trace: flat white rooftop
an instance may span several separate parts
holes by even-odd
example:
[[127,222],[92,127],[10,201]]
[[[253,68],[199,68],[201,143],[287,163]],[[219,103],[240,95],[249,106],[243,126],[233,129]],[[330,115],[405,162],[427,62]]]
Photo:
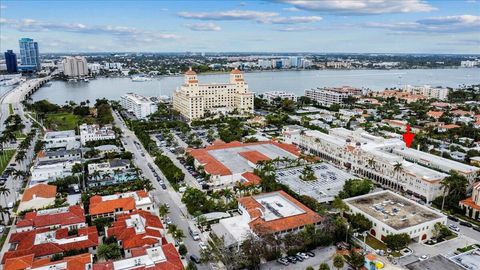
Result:
[[297,215],[305,213],[305,211],[278,193],[270,193],[258,195],[253,197],[257,202],[263,206],[263,218],[265,221],[269,221],[278,219]]

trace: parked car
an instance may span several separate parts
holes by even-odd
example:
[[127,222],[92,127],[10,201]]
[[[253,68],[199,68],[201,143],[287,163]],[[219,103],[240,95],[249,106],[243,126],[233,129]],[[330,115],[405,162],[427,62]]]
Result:
[[296,264],[297,262],[297,260],[295,256],[289,256],[285,258],[287,259],[289,263]]
[[308,259],[309,257],[309,256],[302,252],[299,252],[295,255],[300,256],[304,259]]
[[193,254],[190,256],[190,260],[197,264],[201,264],[199,263],[201,262],[199,257]]
[[311,257],[315,257],[315,253],[311,251],[307,251],[306,253],[305,251],[305,254]]
[[458,222],[459,220],[457,217],[449,215],[448,218],[449,219],[453,221]]
[[474,226],[473,229],[480,232],[480,226]]
[[473,225],[471,223],[464,221],[460,221],[459,224],[466,227],[472,227]]
[[167,216],[165,220],[166,220],[166,224],[168,225],[172,224],[172,222],[171,218]]
[[207,245],[203,242],[199,242],[199,246],[201,250],[207,250],[208,249]]
[[285,266],[289,265],[289,263],[288,259],[284,258],[281,258],[277,259],[277,262]]
[[162,189],[166,190],[167,188],[165,184],[161,184],[162,188]]
[[303,262],[304,260],[305,259],[301,256],[297,255],[293,256],[295,257],[297,261]]
[[452,230],[458,232],[460,231],[459,227],[453,224],[450,224],[448,227]]
[[426,260],[430,257],[427,255],[423,255],[419,257],[419,260],[422,261]]

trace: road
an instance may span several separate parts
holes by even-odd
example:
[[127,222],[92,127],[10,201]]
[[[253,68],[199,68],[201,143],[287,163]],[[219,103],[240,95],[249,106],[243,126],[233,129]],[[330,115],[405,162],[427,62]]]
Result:
[[[123,137],[122,141],[126,150],[131,152],[135,155],[133,160],[137,166],[142,172],[145,177],[151,181],[155,189],[152,194],[157,205],[168,203],[170,206],[170,212],[168,215],[176,226],[183,230],[186,236],[186,237],[183,241],[187,248],[188,252],[187,257],[193,254],[199,256],[200,252],[198,241],[194,241],[188,232],[188,226],[194,223],[189,219],[189,215],[184,204],[181,201],[181,197],[171,186],[168,182],[165,177],[155,164],[153,159],[143,147],[143,146],[136,147],[134,143],[135,141],[140,142],[136,136],[132,131],[128,129],[123,121],[116,112],[113,113],[115,125],[121,129],[123,133]],[[151,163],[156,172],[164,181],[167,187],[164,191],[147,165]],[[199,269],[214,269],[213,265],[197,265]],[[202,235],[202,241],[206,242],[204,234]],[[145,157],[142,157],[141,152],[145,153]],[[172,158],[175,162],[176,158]]]
[[[270,261],[266,263],[260,265],[260,269],[265,270],[290,270],[305,269],[309,266],[311,266],[315,269],[319,269],[319,265],[325,262],[329,265],[331,269],[335,269],[333,266],[333,258],[336,253],[336,249],[333,245],[328,247],[324,247],[318,248],[312,251],[315,253],[315,257],[309,258],[303,261],[304,262],[299,262],[295,264],[291,264],[287,266],[282,265],[275,261]],[[343,269],[347,269],[346,265]]]

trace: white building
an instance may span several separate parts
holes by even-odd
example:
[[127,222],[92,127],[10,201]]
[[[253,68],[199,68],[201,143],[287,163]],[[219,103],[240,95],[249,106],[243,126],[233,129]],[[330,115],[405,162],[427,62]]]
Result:
[[80,147],[80,143],[77,139],[77,137],[74,130],[69,130],[65,131],[54,131],[46,132],[44,138],[45,146],[44,146],[46,150],[55,149],[66,149],[64,150],[76,149]]
[[379,191],[381,192],[372,193],[351,198],[344,200],[352,214],[361,214],[371,221],[373,225],[369,233],[376,238],[383,241],[386,236],[392,234],[398,234],[405,233],[409,235],[411,239],[417,242],[423,242],[428,240],[434,236],[434,226],[436,223],[447,224],[447,217],[441,213],[419,204],[402,196],[390,191]]
[[107,173],[112,174],[118,171],[124,172],[130,169],[131,168],[131,164],[130,160],[126,159],[112,159],[112,160],[104,162],[98,163],[92,163],[88,164],[88,170],[89,174],[92,174],[98,171],[104,174]]
[[284,99],[288,99],[296,102],[297,100],[297,96],[293,93],[281,91],[268,91],[270,92],[265,92],[263,95],[264,99],[271,103],[276,99],[279,98],[283,100]]
[[236,111],[240,114],[253,113],[253,108],[254,97],[253,93],[249,91],[247,83],[245,83],[242,72],[237,69],[233,69],[230,74],[230,83],[225,83],[199,84],[197,76],[195,72],[190,70],[185,73],[185,77],[184,84],[179,88],[174,91],[173,98],[173,108],[188,120],[192,120],[204,117],[207,113],[223,115]]
[[80,130],[80,141],[84,146],[87,142],[92,141],[111,140],[115,139],[115,133],[112,128],[112,125],[105,125],[101,127],[99,125],[95,124],[91,125],[83,124],[79,126]]
[[272,61],[268,59],[259,59],[258,62],[258,66],[263,69],[268,69],[272,68]]
[[[410,153],[417,150],[408,149],[402,140],[397,138],[387,139],[372,135],[360,129],[352,131],[342,128],[329,129],[329,134],[313,130],[286,129],[283,131],[285,141],[297,145],[306,152],[316,155],[335,165],[361,177],[366,177],[383,186],[395,190],[403,190],[415,197],[429,202],[443,194],[443,190],[439,182],[449,174],[434,170],[420,164],[411,162],[403,158],[398,152],[406,151]],[[429,154],[419,151],[414,153],[420,159]],[[455,162],[444,159],[446,163]]]
[[87,64],[89,71],[90,69],[90,73],[94,74],[98,74],[100,71],[102,67],[99,63],[89,63]]
[[461,61],[460,66],[466,68],[472,68],[478,65],[479,65],[480,61],[478,60],[467,60],[465,61]]
[[116,62],[112,63],[106,63],[105,62],[104,67],[106,70],[115,71],[122,70],[122,63]]
[[134,93],[127,93],[121,97],[121,104],[125,109],[133,114],[136,118],[141,119],[145,119],[149,115],[157,111],[157,105],[148,98]]
[[29,185],[32,186],[39,183],[47,183],[51,181],[55,181],[58,178],[63,178],[72,175],[72,169],[75,164],[79,164],[82,162],[78,159],[74,160],[57,160],[39,161],[36,165],[31,168],[31,179]]
[[86,58],[81,56],[76,56],[74,57],[67,57],[62,61],[64,73],[66,76],[73,77],[77,77],[88,76],[88,67]]
[[438,87],[433,87],[428,85],[420,86],[415,86],[407,85],[404,87],[404,91],[413,94],[422,95],[432,99],[443,100],[447,100],[448,96],[449,90],[448,88]]
[[324,106],[329,107],[334,104],[344,105],[344,100],[350,96],[360,96],[362,93],[361,89],[358,89],[350,87],[341,87],[339,88],[323,88],[309,89],[305,90],[305,96],[315,101],[320,105]]

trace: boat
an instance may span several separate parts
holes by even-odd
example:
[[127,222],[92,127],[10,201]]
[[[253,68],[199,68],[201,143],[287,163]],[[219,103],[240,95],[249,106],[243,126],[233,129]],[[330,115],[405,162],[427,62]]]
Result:
[[141,82],[150,81],[151,79],[146,77],[142,75],[138,75],[140,76],[134,76],[130,79],[134,82]]
[[84,82],[89,82],[89,79],[88,78],[84,78]]
[[68,82],[77,82],[77,79],[73,78],[69,79],[68,78]]

